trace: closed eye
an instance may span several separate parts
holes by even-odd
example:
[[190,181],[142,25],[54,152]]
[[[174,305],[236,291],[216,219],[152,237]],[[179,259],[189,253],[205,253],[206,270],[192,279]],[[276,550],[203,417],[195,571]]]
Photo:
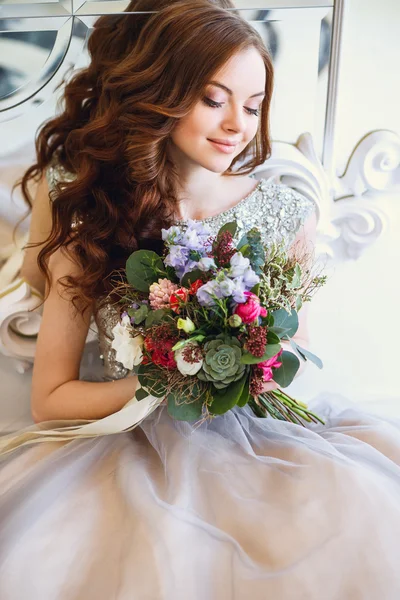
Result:
[[[223,105],[223,103],[219,103],[207,97],[203,97],[203,102],[207,105],[213,108],[221,108]],[[260,112],[259,109],[253,109],[248,107],[244,107],[246,111],[250,114],[258,117]]]

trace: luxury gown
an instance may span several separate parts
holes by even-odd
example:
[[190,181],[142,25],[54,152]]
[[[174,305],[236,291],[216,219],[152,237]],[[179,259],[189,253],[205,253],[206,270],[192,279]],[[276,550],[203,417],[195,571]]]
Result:
[[[0,463],[0,600],[399,600],[400,594],[400,421],[363,412],[355,404],[322,394],[309,403],[326,421],[326,425],[312,424],[304,428],[296,424],[256,417],[248,407],[237,408],[211,421],[198,425],[171,420],[164,406],[156,408],[133,431],[123,410],[119,416],[121,433],[104,432],[90,439],[54,439],[22,445],[21,432],[7,436]],[[287,187],[261,179],[255,190],[230,210],[205,220],[213,231],[234,218],[244,230],[257,223],[267,243],[283,239],[290,245],[302,223],[315,207],[311,201]],[[125,377],[127,372],[115,359],[110,333],[117,317],[112,307],[107,305],[98,316],[99,339],[105,379]],[[50,185],[66,174],[55,166],[48,171]],[[33,426],[28,432],[36,435],[40,427]]]

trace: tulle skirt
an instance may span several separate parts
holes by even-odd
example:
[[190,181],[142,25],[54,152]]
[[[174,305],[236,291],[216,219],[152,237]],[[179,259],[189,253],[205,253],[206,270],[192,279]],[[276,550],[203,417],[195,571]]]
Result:
[[305,428],[295,424],[255,417],[249,408],[237,409],[199,426],[173,421],[162,406],[133,431],[85,440],[47,442],[15,451],[0,463],[0,600],[341,600],[398,600],[400,596],[400,419],[377,416],[326,396],[309,405],[326,419],[326,425],[311,424]]

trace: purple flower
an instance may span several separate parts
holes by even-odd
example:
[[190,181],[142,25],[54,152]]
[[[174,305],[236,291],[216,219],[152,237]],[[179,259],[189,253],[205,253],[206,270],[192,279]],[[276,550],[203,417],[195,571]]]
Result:
[[259,277],[250,266],[244,273],[243,276],[243,280],[247,288],[251,290],[255,285],[259,283],[260,279]]
[[243,303],[245,302],[247,298],[245,294],[247,290],[247,289],[242,277],[238,277],[233,280],[234,284],[234,289],[232,294],[233,300],[234,298],[235,303]]
[[205,284],[197,290],[196,295],[200,304],[203,306],[212,306],[216,304],[216,298],[219,299],[223,297],[221,290],[217,281],[215,280],[211,280]]
[[187,220],[188,228],[194,231],[200,236],[204,237],[208,237],[211,235],[211,231],[208,226],[203,224],[201,221],[196,221],[191,219]]
[[174,244],[179,244],[180,242],[181,233],[182,233],[180,228],[176,226],[171,226],[170,228],[161,230],[162,235],[162,239],[167,245]]
[[229,275],[234,278],[243,276],[245,271],[250,267],[250,260],[244,257],[240,252],[236,252],[230,259],[230,264],[231,266],[229,270]]
[[181,240],[181,244],[185,246],[190,250],[198,252],[204,252],[204,247],[203,240],[198,235],[196,231],[188,229],[183,233]]
[[197,264],[197,268],[204,272],[215,269],[217,268],[213,258],[205,257],[204,257],[199,260]]
[[172,245],[169,250],[169,252],[165,259],[165,264],[174,268],[182,268],[186,267],[186,265],[189,259],[189,250],[183,246],[179,245]]

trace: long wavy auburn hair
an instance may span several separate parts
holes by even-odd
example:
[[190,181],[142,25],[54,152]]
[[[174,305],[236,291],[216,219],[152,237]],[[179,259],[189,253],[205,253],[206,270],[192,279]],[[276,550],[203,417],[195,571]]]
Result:
[[[168,152],[171,134],[178,121],[187,114],[204,95],[204,89],[215,73],[236,53],[250,47],[256,48],[264,61],[267,77],[257,136],[235,160],[225,174],[230,175],[249,173],[270,156],[269,114],[273,83],[273,69],[270,57],[259,34],[244,20],[232,11],[223,10],[234,6],[229,0],[162,1],[158,0],[156,14],[105,16],[98,20],[88,44],[91,61],[88,67],[76,73],[65,86],[63,113],[44,124],[36,137],[36,162],[26,172],[20,181],[25,199],[30,203],[28,188],[29,180],[41,177],[50,163],[55,160],[76,177],[72,182],[60,181],[51,193],[52,229],[38,256],[38,264],[50,285],[51,281],[48,263],[51,254],[61,247],[68,249],[70,255],[79,266],[80,276],[63,278],[62,285],[70,290],[73,303],[83,311],[112,290],[112,272],[123,267],[129,254],[136,249],[143,238],[159,237],[161,229],[171,222],[177,206],[178,174]],[[153,10],[155,1],[136,0],[126,10]],[[239,160],[242,166],[234,169]]]

